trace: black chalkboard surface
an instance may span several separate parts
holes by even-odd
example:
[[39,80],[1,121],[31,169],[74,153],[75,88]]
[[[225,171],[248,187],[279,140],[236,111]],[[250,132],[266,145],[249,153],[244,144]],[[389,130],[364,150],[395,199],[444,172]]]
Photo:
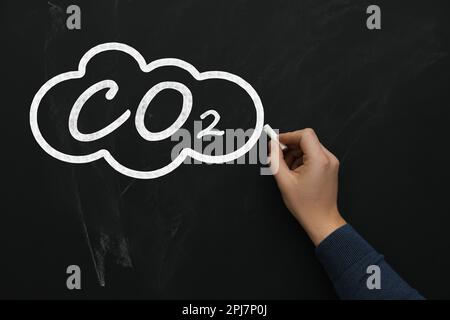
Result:
[[[283,204],[272,176],[260,174],[263,164],[184,164],[162,178],[146,180],[137,179],[118,173],[102,159],[86,164],[65,163],[52,157],[39,146],[30,130],[29,113],[34,95],[45,82],[58,74],[76,69],[83,54],[96,45],[107,42],[121,42],[135,48],[148,61],[164,58],[177,58],[189,62],[200,71],[223,70],[240,76],[254,87],[264,106],[264,121],[284,132],[312,126],[322,141],[340,160],[339,205],[342,216],[358,230],[412,286],[429,298],[450,298],[448,276],[450,267],[448,227],[450,223],[449,189],[450,171],[448,146],[449,102],[449,21],[442,1],[375,1],[382,11],[380,30],[368,30],[366,8],[373,3],[365,0],[225,1],[76,1],[54,0],[50,1],[6,1],[1,3],[2,63],[2,180],[0,298],[75,298],[336,299],[332,286],[314,255],[314,247]],[[100,93],[80,117],[80,130],[98,130],[122,114],[127,107],[134,112],[145,92],[156,83],[175,79],[190,86],[195,96],[192,116],[197,119],[206,108],[215,107],[227,127],[251,128],[255,121],[254,112],[246,107],[250,100],[232,85],[216,82],[201,86],[185,73],[169,67],[155,72],[153,77],[144,76],[130,57],[116,52],[94,58],[84,78],[51,91],[41,102],[45,112],[40,120],[50,141],[66,151],[88,153],[102,145],[135,168],[150,169],[170,160],[171,144],[151,145],[137,140],[133,120],[92,146],[72,146],[66,120],[74,101],[89,86],[108,77],[120,84],[120,94],[108,104]],[[180,95],[169,93],[158,96],[148,117],[155,131],[164,130],[179,114]],[[66,289],[66,268],[77,264],[82,272],[82,290]],[[66,7],[74,4],[81,9],[81,29],[68,29]]]

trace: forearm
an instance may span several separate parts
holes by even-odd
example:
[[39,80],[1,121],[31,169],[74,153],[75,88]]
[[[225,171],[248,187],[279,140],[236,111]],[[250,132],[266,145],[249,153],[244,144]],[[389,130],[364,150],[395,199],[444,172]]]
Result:
[[[276,141],[271,141],[270,165],[276,181],[288,209],[302,226],[316,246],[317,255],[332,281],[339,296],[344,299],[422,299],[424,298],[401,279],[398,275],[372,247],[351,228],[340,215],[337,206],[339,160],[326,148],[320,143],[313,129],[304,129],[279,135],[278,140],[289,148],[283,151]],[[369,267],[380,272],[376,286],[367,285],[373,275],[367,273]]]
[[[317,256],[331,280],[340,299],[424,299],[417,291],[409,286],[386,262],[383,256],[377,253],[350,225],[346,224],[333,232],[317,246],[316,251]],[[375,288],[369,289],[367,281],[371,274],[367,272],[367,268],[372,265],[378,266],[380,271],[380,289]]]

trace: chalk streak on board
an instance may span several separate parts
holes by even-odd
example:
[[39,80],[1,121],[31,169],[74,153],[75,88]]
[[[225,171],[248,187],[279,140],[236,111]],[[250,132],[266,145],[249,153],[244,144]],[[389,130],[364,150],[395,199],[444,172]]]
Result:
[[[89,254],[94,266],[98,281],[101,286],[106,286],[105,271],[105,257],[112,257],[114,262],[123,267],[133,267],[128,247],[128,243],[123,234],[120,219],[120,211],[117,203],[114,199],[118,199],[118,190],[112,188],[117,182],[114,177],[107,176],[102,166],[91,166],[88,170],[92,174],[87,178],[74,169],[70,171],[69,177],[61,177],[68,188],[73,190],[69,195],[77,214],[84,238],[88,246]],[[67,41],[71,39],[73,33],[69,32],[65,26],[66,15],[65,10],[65,4],[57,0],[47,2],[48,8],[49,25],[43,45],[45,60],[44,67],[45,77],[49,78],[54,72],[59,70],[59,60],[53,59],[67,50]],[[61,145],[69,146],[70,142],[64,132],[65,128],[60,125],[63,111],[60,107],[68,104],[67,97],[58,93],[48,96],[49,108],[53,125],[53,133]],[[116,38],[118,34],[117,23],[119,19],[119,1],[115,0],[113,7],[104,3],[106,11],[109,7],[109,18],[112,22],[107,24],[107,29],[98,31],[104,32],[112,39]],[[95,205],[93,201],[89,190],[95,190]]]
[[77,189],[75,193],[77,208],[77,210],[82,228],[83,228],[83,234],[85,238],[86,242],[88,246],[90,255],[92,259],[93,263],[97,276],[100,286],[105,286],[104,270],[100,270],[97,264],[96,259],[94,255],[94,251],[92,247],[86,223],[84,217],[83,211],[81,203],[79,196],[78,187],[78,183],[76,183],[76,180],[74,176],[74,172],[75,171],[71,170],[73,180],[76,185],[76,189]]

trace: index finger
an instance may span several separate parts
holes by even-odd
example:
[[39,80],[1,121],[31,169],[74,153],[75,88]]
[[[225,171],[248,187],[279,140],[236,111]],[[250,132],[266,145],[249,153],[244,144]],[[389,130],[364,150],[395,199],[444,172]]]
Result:
[[298,146],[302,151],[306,155],[311,155],[316,154],[322,152],[322,148],[319,140],[313,129],[307,128],[305,129],[299,130],[291,132],[283,133],[279,135],[279,141],[285,144],[290,145]]

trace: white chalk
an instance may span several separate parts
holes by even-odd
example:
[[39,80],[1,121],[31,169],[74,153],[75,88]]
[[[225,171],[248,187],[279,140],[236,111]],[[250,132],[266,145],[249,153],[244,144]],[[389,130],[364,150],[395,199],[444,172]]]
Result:
[[277,133],[269,126],[271,125],[265,124],[263,127],[264,132],[273,140],[279,143],[280,147],[283,151],[287,149],[287,146],[282,143],[279,141]]

